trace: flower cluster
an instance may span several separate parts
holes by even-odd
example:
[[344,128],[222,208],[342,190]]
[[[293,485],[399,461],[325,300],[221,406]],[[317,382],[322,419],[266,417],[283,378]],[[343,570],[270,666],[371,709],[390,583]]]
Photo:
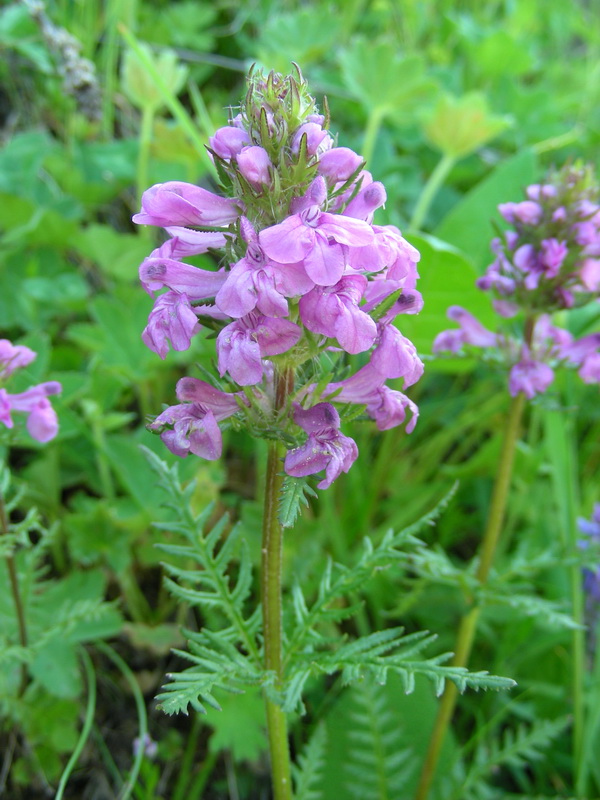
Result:
[[25,392],[10,394],[2,385],[17,370],[27,366],[36,358],[36,353],[26,346],[14,345],[9,340],[3,339],[0,342],[0,422],[8,428],[13,428],[14,424],[11,415],[12,411],[27,413],[27,429],[31,437],[44,444],[56,436],[58,429],[58,422],[56,414],[49,401],[48,396],[60,393],[62,389],[61,384],[55,381],[46,382],[30,387]]
[[[492,293],[494,308],[501,318],[518,320],[510,325],[510,332],[501,331],[497,333],[488,330],[465,309],[453,305],[448,311],[448,317],[459,325],[458,329],[442,331],[433,343],[434,352],[449,351],[457,354],[466,345],[489,349],[500,355],[510,368],[509,387],[512,396],[522,392],[529,398],[545,391],[554,379],[554,368],[561,365],[578,368],[580,376],[585,383],[600,383],[600,332],[575,340],[571,333],[552,324],[550,315],[555,311],[578,307],[600,298],[600,208],[597,188],[590,168],[567,167],[543,184],[528,186],[523,202],[500,204],[499,211],[512,228],[492,241],[491,248],[497,257],[477,283],[478,288]],[[515,335],[520,320],[522,334]]]
[[[222,445],[219,423],[231,416],[288,444],[285,468],[289,475],[303,476],[325,470],[324,487],[349,468],[357,455],[356,444],[340,432],[340,417],[332,403],[364,405],[381,430],[403,423],[410,411],[409,432],[416,422],[417,408],[403,393],[386,385],[389,379],[402,377],[405,388],[418,380],[424,368],[413,346],[393,324],[398,313],[418,313],[423,303],[416,287],[418,253],[393,226],[373,225],[373,214],[386,200],[385,188],[366,171],[360,155],[335,143],[299,72],[296,76],[250,76],[248,92],[239,114],[210,138],[208,148],[227,196],[218,195],[200,187],[176,181],[156,185],[143,194],[141,212],[133,217],[136,223],[163,227],[170,237],[140,265],[141,284],[152,295],[160,290],[142,338],[163,359],[170,348],[181,352],[204,327],[218,330],[216,345],[218,373],[229,385],[227,393],[194,378],[184,378],[176,387],[180,404],[168,408],[150,426],[173,452],[181,456],[191,452],[208,459],[219,458]],[[332,365],[337,355],[343,363],[345,354],[369,354],[356,374],[337,381]],[[221,257],[217,269],[202,269],[183,260],[210,252]]]

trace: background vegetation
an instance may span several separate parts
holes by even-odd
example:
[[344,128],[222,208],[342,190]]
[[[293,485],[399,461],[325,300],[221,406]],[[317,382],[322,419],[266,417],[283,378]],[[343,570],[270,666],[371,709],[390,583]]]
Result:
[[[3,3],[0,14],[0,334],[39,352],[22,384],[50,378],[62,381],[59,437],[40,447],[19,430],[3,450],[2,492],[13,502],[12,519],[22,520],[17,563],[25,594],[29,648],[20,648],[6,570],[0,570],[2,761],[0,790],[13,800],[62,794],[65,798],[265,798],[269,796],[262,702],[258,693],[219,698],[224,710],[169,718],[153,702],[167,673],[181,668],[182,625],[194,631],[211,621],[211,611],[178,603],[165,587],[160,542],[177,543],[178,533],[151,525],[171,519],[140,443],[171,464],[175,460],[144,427],[173,398],[176,380],[187,371],[188,355],[170,353],[163,363],[140,340],[152,302],[137,282],[137,267],[153,245],[154,231],[135,229],[130,220],[144,188],[157,181],[184,180],[209,186],[212,180],[203,146],[244,92],[244,74],[251,63],[286,72],[297,61],[319,99],[326,93],[338,142],[365,154],[372,174],[387,187],[388,201],[377,222],[396,224],[421,251],[422,312],[402,328],[426,358],[453,302],[466,307],[487,324],[494,320],[490,303],[473,282],[488,264],[498,202],[520,199],[523,187],[571,158],[596,163],[600,137],[600,36],[598,3],[353,0],[330,2],[104,0]],[[573,603],[581,602],[575,521],[600,500],[600,406],[597,388],[563,376],[552,391],[531,405],[518,452],[509,513],[495,580],[490,584],[472,668],[513,677],[519,684],[512,692],[463,695],[435,790],[438,798],[597,797],[600,793],[600,660],[595,658],[597,610],[588,606],[584,662],[573,658]],[[285,575],[315,592],[326,553],[344,564],[357,559],[364,534],[378,541],[389,528],[400,530],[431,508],[459,481],[456,495],[436,525],[423,534],[429,548],[374,577],[364,588],[357,625],[361,633],[399,625],[438,632],[439,653],[452,649],[455,627],[473,588],[470,566],[484,524],[508,400],[504,373],[473,360],[426,360],[427,373],[410,395],[421,407],[421,420],[411,437],[398,429],[378,435],[371,424],[353,423],[361,454],[351,472],[318,497],[287,536]],[[412,694],[392,678],[386,685],[345,690],[340,681],[309,684],[305,715],[292,724],[296,755],[311,741],[306,757],[321,767],[303,797],[409,798],[437,709],[432,688],[418,681]],[[241,524],[254,563],[259,562],[263,445],[230,429],[224,459],[210,464],[191,458],[179,463],[183,481],[196,480],[191,503],[198,512],[210,502]],[[577,336],[600,329],[600,313],[572,313],[567,324]],[[584,697],[582,750],[573,757],[573,696]],[[196,337],[191,362],[210,369],[213,343]],[[64,770],[75,748],[80,758],[67,783]],[[146,728],[157,747],[133,747]],[[23,663],[28,677],[24,694],[18,691]]]

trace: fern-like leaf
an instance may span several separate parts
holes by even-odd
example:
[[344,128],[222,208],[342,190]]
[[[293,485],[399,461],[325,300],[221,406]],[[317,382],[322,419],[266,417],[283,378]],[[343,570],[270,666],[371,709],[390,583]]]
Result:
[[292,771],[295,787],[294,800],[321,800],[322,794],[317,788],[325,762],[326,730],[324,725],[320,724],[315,730],[304,750],[297,759],[298,763],[292,766]]
[[464,781],[455,791],[453,797],[462,800],[475,800],[480,797],[479,787],[482,780],[494,769],[504,765],[517,768],[525,767],[532,761],[544,758],[544,752],[569,724],[567,716],[556,720],[540,720],[528,728],[521,726],[515,730],[506,729],[500,738],[481,744],[476,751],[474,761]]
[[352,715],[352,727],[349,733],[350,746],[344,768],[349,794],[358,800],[381,800],[381,798],[399,798],[404,796],[406,784],[415,765],[414,759],[410,759],[411,752],[401,746],[401,732],[397,719],[390,709],[381,687],[364,682],[353,690],[355,705]]
[[301,511],[301,505],[308,506],[308,496],[316,496],[316,492],[309,484],[307,478],[298,478],[290,476],[286,476],[283,484],[279,501],[278,516],[280,524],[285,528],[292,528]]

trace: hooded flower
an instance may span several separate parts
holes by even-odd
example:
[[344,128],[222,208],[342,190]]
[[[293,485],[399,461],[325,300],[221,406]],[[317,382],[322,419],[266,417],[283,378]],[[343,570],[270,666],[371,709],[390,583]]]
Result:
[[135,223],[165,227],[177,226],[223,227],[236,220],[240,212],[239,205],[232,199],[221,197],[197,186],[179,181],[171,181],[162,184],[158,184],[145,191],[142,196],[142,210],[132,218]]
[[285,457],[284,467],[287,474],[296,477],[302,477],[325,470],[325,478],[316,485],[321,489],[328,488],[342,472],[348,472],[358,455],[358,449],[354,441],[340,432],[340,418],[335,408],[330,403],[320,403],[308,409],[304,409],[298,404],[294,404],[293,420],[309,435],[306,442],[302,445],[289,451]]

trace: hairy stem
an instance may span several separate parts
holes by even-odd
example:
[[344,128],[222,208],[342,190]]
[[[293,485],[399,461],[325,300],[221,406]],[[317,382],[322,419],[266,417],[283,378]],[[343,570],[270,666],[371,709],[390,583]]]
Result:
[[[19,587],[18,574],[14,555],[11,553],[6,556],[6,561],[9,577],[10,585],[16,612],[19,635],[19,640],[21,647],[27,648],[28,644],[28,640],[24,608]],[[0,493],[0,535],[8,535],[9,531],[9,522],[3,497]],[[27,670],[25,662],[21,662],[20,673],[20,683],[18,691],[19,698],[24,693],[27,683]]]
[[448,174],[454,165],[456,160],[452,155],[444,154],[431,174],[420,195],[411,220],[409,227],[414,230],[420,230],[426,217],[432,202]]
[[[482,586],[486,583],[496,551],[505,515],[516,446],[525,403],[525,395],[520,393],[512,401],[507,420],[503,445],[481,548],[476,576]],[[458,690],[455,684],[448,682],[442,696],[416,794],[414,800],[426,800],[435,772],[445,737],[455,707]],[[457,634],[454,650],[453,666],[467,667],[476,631],[480,610],[479,606],[473,606],[462,619]]]
[[[263,615],[265,669],[275,674],[275,688],[280,688],[283,680],[282,651],[282,610],[281,603],[283,531],[278,518],[278,504],[283,481],[281,471],[282,445],[276,441],[269,444],[265,488],[262,553],[261,592]],[[292,794],[289,747],[286,716],[281,708],[266,695],[265,700],[274,800],[291,800]],[[293,371],[287,370],[277,374],[276,395],[276,408],[282,409],[293,386]]]

